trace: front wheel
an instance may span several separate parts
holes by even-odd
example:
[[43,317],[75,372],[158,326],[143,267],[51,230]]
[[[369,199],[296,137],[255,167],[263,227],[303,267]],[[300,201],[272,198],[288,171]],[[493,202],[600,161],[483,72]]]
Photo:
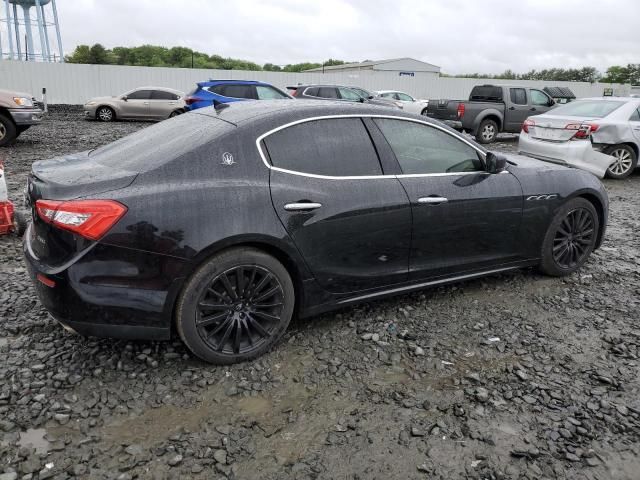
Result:
[[615,161],[611,164],[606,173],[607,177],[615,179],[622,179],[629,176],[637,166],[638,160],[636,153],[632,147],[622,144],[609,147],[606,151],[606,153],[614,157]]
[[109,107],[103,106],[98,109],[96,113],[96,119],[100,121],[106,122],[110,122],[115,120],[116,115],[113,109]]
[[553,276],[564,276],[575,272],[585,263],[595,247],[599,230],[599,217],[593,204],[584,198],[574,198],[561,207],[552,220],[544,239],[542,249],[542,259],[540,267],[543,273]]
[[493,120],[489,119],[484,119],[480,124],[477,131],[476,135],[476,139],[479,143],[484,144],[488,144],[493,143],[496,139],[499,131],[497,123]]
[[188,281],[179,299],[176,311],[176,321],[178,333],[188,348],[202,360],[216,364],[230,364],[256,358],[274,346],[284,333],[293,315],[295,300],[294,287],[289,273],[277,259],[255,248],[241,247],[231,249],[214,256],[203,264]]
[[0,114],[0,146],[5,146],[11,144],[17,137],[17,133],[15,125],[11,119],[4,115]]

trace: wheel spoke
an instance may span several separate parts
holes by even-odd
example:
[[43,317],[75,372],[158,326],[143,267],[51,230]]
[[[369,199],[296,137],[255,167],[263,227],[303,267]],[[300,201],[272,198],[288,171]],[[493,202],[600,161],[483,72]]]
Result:
[[217,346],[217,351],[222,351],[229,338],[234,327],[234,322],[230,321],[229,324],[226,329],[225,332]]
[[238,296],[236,292],[234,290],[230,282],[226,273],[222,273],[219,278],[221,282],[228,294],[233,300],[237,300]]
[[251,297],[252,296],[256,294],[259,294],[271,278],[271,274],[266,274],[258,284],[255,288],[252,288],[247,296]]
[[277,285],[276,286],[270,289],[265,293],[264,293],[257,298],[252,301],[258,303],[261,301],[269,298],[275,294],[279,289],[280,291],[280,287],[281,286]]
[[242,267],[238,267],[238,268],[235,273],[236,277],[236,291],[238,296],[242,296],[244,291],[244,270]]
[[283,305],[283,303],[279,302],[275,302],[277,303],[259,304],[253,304],[254,309],[261,308],[261,309],[272,308],[278,307]]
[[249,324],[263,337],[269,337],[270,333],[254,318],[250,315],[247,315],[247,319]]
[[274,321],[276,322],[280,320],[280,318],[276,316],[262,312],[256,311],[254,311],[253,314],[259,317],[263,318],[267,320]]
[[225,310],[229,309],[230,305],[228,304],[212,303],[204,301],[198,304],[198,305],[201,309],[208,310],[220,310],[224,309]]
[[245,288],[242,293],[243,296],[248,296],[250,293],[250,289],[254,282],[255,281],[256,273],[257,272],[256,268],[253,268],[251,274],[249,281],[246,283]]
[[224,328],[229,325],[232,325],[233,323],[231,319],[232,318],[227,317],[225,321],[220,323],[214,330],[210,332],[207,336],[210,339],[214,337],[217,334]]
[[241,339],[242,333],[241,324],[239,321],[237,324],[236,322],[236,327],[234,339],[234,353],[239,353],[241,344]]
[[228,312],[224,312],[220,314],[206,316],[201,318],[197,323],[198,328],[199,327],[206,327],[216,323],[223,319],[227,318],[228,316]]

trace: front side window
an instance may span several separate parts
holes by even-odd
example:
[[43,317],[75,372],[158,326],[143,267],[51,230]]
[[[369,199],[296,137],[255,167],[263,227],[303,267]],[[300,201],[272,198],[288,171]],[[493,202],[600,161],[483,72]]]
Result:
[[339,118],[318,120],[297,124],[274,133],[265,138],[264,142],[273,166],[296,172],[336,177],[381,175],[382,173],[377,154],[362,120],[358,118]]
[[388,141],[401,167],[403,174],[425,174],[482,171],[483,167],[476,150],[466,143],[450,134],[431,126],[419,123],[402,120],[380,118],[374,120]]
[[526,90],[523,88],[511,88],[510,93],[511,103],[518,105],[527,105]]
[[385,92],[380,95],[380,97],[385,98],[392,98],[392,99],[396,98],[395,96],[395,92]]
[[333,87],[319,87],[317,96],[323,98],[330,98],[335,99],[339,98],[338,96],[337,89]]
[[397,98],[402,101],[412,102],[415,101],[412,97],[406,94],[399,92],[397,94]]
[[126,95],[128,100],[146,100],[150,99],[151,95],[151,91],[149,90],[139,90],[130,93]]
[[318,95],[319,88],[317,87],[308,87],[303,93],[303,95],[317,97]]
[[342,99],[353,101],[359,101],[362,97],[355,91],[351,89],[345,88],[338,88],[339,92]]
[[640,109],[636,109],[630,118],[630,121],[636,122],[640,122]]
[[549,105],[549,97],[541,91],[532,89],[530,91],[531,103],[532,105],[547,106]]
[[278,99],[284,99],[288,98],[288,97],[274,88],[269,86],[265,86],[257,85],[256,90],[257,96],[259,100]]

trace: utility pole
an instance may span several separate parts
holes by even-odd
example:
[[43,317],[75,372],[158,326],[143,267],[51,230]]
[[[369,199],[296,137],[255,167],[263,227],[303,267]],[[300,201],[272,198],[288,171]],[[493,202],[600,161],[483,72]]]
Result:
[[195,52],[191,51],[191,67],[193,70],[194,66],[194,53]]

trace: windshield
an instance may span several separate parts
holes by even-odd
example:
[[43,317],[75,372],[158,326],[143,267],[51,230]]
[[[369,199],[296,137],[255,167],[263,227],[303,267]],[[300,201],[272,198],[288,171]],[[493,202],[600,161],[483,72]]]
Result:
[[578,100],[558,107],[550,111],[549,114],[556,115],[575,116],[597,118],[602,118],[608,115],[625,103],[624,101],[582,100]]

